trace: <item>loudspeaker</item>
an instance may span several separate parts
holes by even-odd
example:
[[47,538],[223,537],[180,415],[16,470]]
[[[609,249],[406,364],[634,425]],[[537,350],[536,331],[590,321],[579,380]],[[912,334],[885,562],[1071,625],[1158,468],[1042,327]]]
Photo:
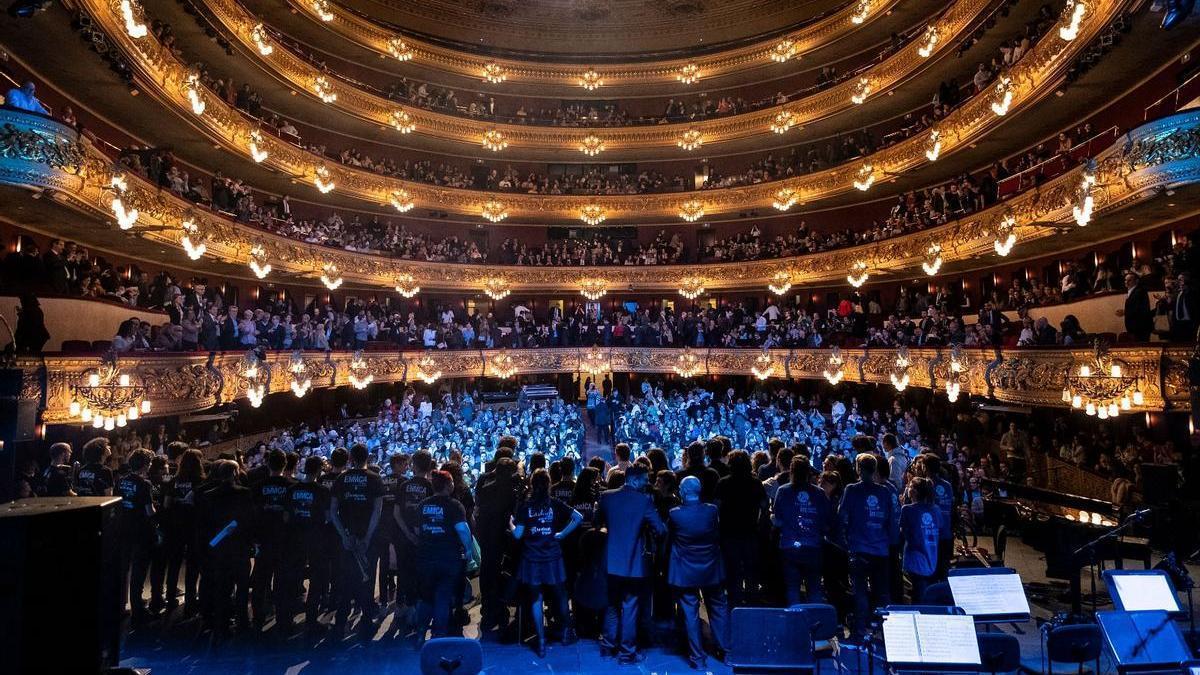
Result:
[[1162,505],[1178,493],[1179,473],[1178,467],[1170,465],[1143,463],[1140,467],[1144,503],[1155,505]]
[[109,497],[30,498],[0,506],[0,618],[0,655],[7,673],[95,673],[118,663],[123,600],[120,592],[121,578],[115,528],[119,498]]
[[739,607],[732,611],[732,638],[726,663],[733,668],[735,673],[744,670],[760,671],[767,670],[812,669],[814,661],[814,651],[808,617],[805,611],[774,608]]

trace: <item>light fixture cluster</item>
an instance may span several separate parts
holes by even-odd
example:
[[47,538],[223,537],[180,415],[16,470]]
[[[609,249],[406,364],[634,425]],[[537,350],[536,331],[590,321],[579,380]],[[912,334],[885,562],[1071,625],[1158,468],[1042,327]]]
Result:
[[703,146],[703,135],[701,131],[695,128],[691,128],[683,132],[677,140],[677,145],[685,151],[691,151]]
[[238,370],[239,377],[245,382],[247,398],[251,406],[255,408],[260,407],[265,397],[267,377],[266,366],[260,360],[254,351],[248,351],[242,360]]
[[601,138],[594,134],[589,134],[580,140],[579,148],[582,153],[590,157],[595,156],[602,152],[606,149],[606,144]]
[[256,129],[251,131],[249,135],[248,149],[252,160],[256,163],[261,163],[267,159],[269,154],[265,147],[264,139],[260,131]]
[[328,0],[311,0],[311,5],[314,11],[320,20],[327,23],[332,21],[334,19],[334,15],[330,10]]
[[869,277],[869,267],[867,262],[863,261],[857,261],[852,266],[850,272],[847,277],[847,280],[853,287],[858,288],[865,284]]
[[120,370],[116,361],[116,355],[103,357],[99,367],[86,373],[86,382],[71,386],[71,400],[68,407],[69,415],[85,423],[91,423],[94,428],[110,431],[117,427],[123,427],[131,420],[135,420],[152,410],[145,387]]
[[332,178],[329,169],[323,164],[314,168],[314,185],[321,194],[327,194],[335,189],[335,183]]
[[768,289],[773,293],[781,296],[787,293],[792,288],[792,277],[790,272],[782,270],[773,275],[768,285]]
[[705,211],[703,203],[698,200],[690,200],[681,204],[678,216],[686,222],[694,222],[705,216]]
[[483,66],[482,76],[485,81],[492,84],[499,84],[507,80],[508,75],[505,69],[497,63],[493,62],[489,62]]
[[138,5],[136,14],[133,0],[121,0],[120,5],[120,9],[126,32],[132,39],[139,39],[145,37],[148,33],[148,29],[145,23],[138,20],[137,15],[141,13],[141,7]]
[[922,264],[922,268],[928,276],[935,276],[940,270],[943,264],[942,249],[940,245],[935,243],[929,246],[925,254],[925,258]]
[[389,39],[387,47],[389,53],[396,59],[402,62],[413,59],[413,49],[402,39],[397,37]]
[[851,22],[856,25],[860,25],[863,24],[870,14],[871,8],[871,0],[858,0],[855,6],[854,12],[851,16]]
[[902,392],[907,388],[911,381],[908,371],[911,361],[909,357],[907,346],[901,346],[897,348],[897,353],[894,363],[894,370],[890,374],[890,379],[897,392]]
[[865,102],[872,90],[870,79],[866,76],[860,76],[853,85],[851,96],[851,102],[856,105],[860,105]]
[[590,301],[596,301],[605,296],[607,292],[607,282],[602,279],[585,279],[580,282],[580,292],[583,297]]
[[1006,213],[1001,219],[997,225],[994,243],[994,249],[997,254],[1002,257],[1008,256],[1017,240],[1016,230],[1017,222],[1015,216],[1010,213]]
[[331,291],[337,290],[344,282],[337,265],[329,261],[323,265],[320,277],[321,282]]
[[789,39],[785,39],[776,44],[769,52],[770,59],[778,63],[784,63],[788,61],[796,55],[798,51],[795,41]]
[[124,173],[114,173],[110,180],[110,184],[115,194],[110,206],[118,225],[121,230],[127,230],[133,227],[137,222],[139,215],[138,209],[127,207],[124,201],[125,196],[128,191],[128,184]]
[[945,385],[945,389],[949,402],[953,403],[957,401],[961,392],[962,388],[961,382],[962,374],[966,372],[968,367],[967,359],[964,355],[961,345],[956,344],[952,347],[949,358],[949,373]]
[[192,112],[196,115],[202,115],[206,109],[206,104],[203,98],[203,92],[199,74],[193,73],[187,75],[183,87],[186,96],[190,104]]
[[437,362],[432,353],[427,351],[418,361],[416,365],[416,376],[430,386],[443,376],[443,372],[437,367]]
[[781,188],[775,193],[772,205],[775,209],[782,211],[786,211],[800,201],[800,191],[792,188]]
[[606,220],[606,214],[604,208],[595,204],[589,204],[584,206],[580,210],[580,217],[583,222],[588,225],[593,226],[597,225]]
[[1063,13],[1063,17],[1064,25],[1060,26],[1059,31],[1060,38],[1069,42],[1074,40],[1078,35],[1080,26],[1083,18],[1087,11],[1087,7],[1085,3],[1080,0],[1067,0]]
[[348,366],[348,372],[347,379],[355,389],[360,390],[364,389],[373,382],[374,376],[370,371],[369,365],[361,350],[355,351]]
[[773,118],[770,124],[770,128],[774,133],[781,134],[785,133],[793,127],[797,121],[797,116],[794,112],[786,110],[780,110]]
[[1089,159],[1084,168],[1075,197],[1075,202],[1072,207],[1072,215],[1078,227],[1084,227],[1088,225],[1092,218],[1094,207],[1093,191],[1096,183],[1096,166],[1094,160]]
[[764,349],[760,355],[756,357],[750,369],[755,378],[761,381],[769,379],[775,373],[775,363],[768,350]]
[[262,279],[269,275],[272,270],[272,266],[267,259],[265,249],[261,244],[256,244],[250,247],[248,266],[258,279]]
[[612,370],[610,360],[599,347],[592,347],[581,357],[580,364],[581,371],[588,373],[594,379],[598,380],[600,376]]
[[603,85],[603,79],[600,73],[590,68],[580,75],[580,83],[583,88],[588,91],[594,91]]
[[312,87],[315,93],[322,102],[329,104],[335,102],[338,98],[337,93],[333,90],[333,86],[330,80],[323,75],[318,75],[314,80]]
[[685,85],[692,85],[700,79],[700,68],[694,63],[688,63],[681,68],[677,75],[677,79]]
[[828,358],[826,367],[823,371],[823,375],[830,384],[835,386],[843,380],[844,376],[844,361],[839,347],[833,346]]
[[274,48],[269,41],[269,37],[263,23],[257,23],[251,30],[250,35],[252,40],[261,56],[266,57],[273,53]]
[[312,384],[311,376],[308,365],[301,351],[298,350],[293,352],[288,366],[288,370],[291,376],[290,388],[297,398],[303,398],[311,388]]
[[391,192],[389,199],[390,204],[400,213],[404,213],[409,211],[415,207],[415,202],[407,190],[399,189]]
[[412,115],[408,111],[398,109],[391,112],[390,117],[390,122],[391,126],[401,133],[406,134],[411,133],[416,127],[415,121]]
[[1122,412],[1144,404],[1144,393],[1140,378],[1124,374],[1122,364],[1108,361],[1102,348],[1097,345],[1095,358],[1089,363],[1082,364],[1068,373],[1061,400],[1077,410],[1083,409],[1087,415],[1104,419],[1115,418]]
[[685,378],[689,378],[693,377],[700,372],[702,366],[700,358],[691,351],[689,347],[685,347],[683,351],[677,356],[673,368],[674,372],[681,377]]
[[703,278],[697,277],[687,277],[681,280],[678,292],[681,296],[689,300],[693,300],[701,295],[705,292],[705,283]]
[[194,260],[198,260],[204,255],[207,250],[207,235],[202,230],[201,226],[192,219],[189,218],[182,221],[181,226],[183,233],[180,240],[180,243],[189,259]]
[[941,133],[939,129],[930,129],[930,134],[926,141],[925,154],[926,158],[931,162],[937,161],[940,156],[941,148],[942,150]]
[[493,152],[498,152],[508,147],[508,141],[504,133],[497,129],[490,129],[485,131],[482,137],[482,144],[484,148]]
[[1006,115],[1011,106],[1013,98],[1013,84],[1011,78],[1007,75],[1001,75],[993,89],[993,100],[991,104],[992,111],[998,116],[1002,116]]
[[502,349],[497,354],[491,357],[489,365],[492,375],[501,379],[506,379],[513,376],[517,371],[515,360],[506,350]]
[[510,295],[511,291],[506,280],[500,277],[488,277],[483,284],[483,292],[490,298],[495,301],[501,300]]
[[418,294],[421,289],[413,275],[407,273],[398,275],[395,279],[394,288],[397,293],[406,299],[411,298]]
[[926,27],[924,34],[921,39],[922,41],[917,51],[919,56],[923,58],[927,58],[931,56],[937,45],[940,38],[938,30],[935,25],[931,24]]
[[494,223],[502,221],[508,217],[508,213],[505,205],[501,202],[494,200],[490,200],[481,206],[481,213],[482,217],[489,221]]
[[876,179],[873,165],[864,162],[857,171],[853,186],[857,189],[864,192],[869,190],[874,184]]

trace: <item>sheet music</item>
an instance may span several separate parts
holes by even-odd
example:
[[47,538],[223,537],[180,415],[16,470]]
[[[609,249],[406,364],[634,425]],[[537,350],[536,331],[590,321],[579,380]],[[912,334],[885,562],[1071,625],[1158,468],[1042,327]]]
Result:
[[1111,577],[1120,600],[1125,611],[1151,610],[1163,610],[1176,613],[1181,610],[1178,598],[1172,591],[1164,575],[1150,574],[1113,574]]
[[980,661],[975,625],[972,617],[959,615],[934,615],[910,613],[890,613],[883,623],[883,634],[888,663],[966,664],[979,665]]
[[968,616],[980,616],[1030,614],[1030,609],[1019,574],[981,574],[952,576],[948,579],[955,604],[963,609]]
[[919,640],[917,636],[916,613],[904,613],[892,612],[887,615],[883,623],[883,636],[887,660],[892,663],[922,663]]

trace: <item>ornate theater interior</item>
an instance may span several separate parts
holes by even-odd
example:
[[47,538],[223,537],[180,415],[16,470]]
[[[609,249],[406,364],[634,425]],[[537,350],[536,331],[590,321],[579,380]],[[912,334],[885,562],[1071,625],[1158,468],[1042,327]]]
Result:
[[0,455],[0,673],[673,672],[1199,672],[1191,582],[1200,569],[1198,262],[1200,175],[1200,21],[1190,0],[8,0],[0,31]]

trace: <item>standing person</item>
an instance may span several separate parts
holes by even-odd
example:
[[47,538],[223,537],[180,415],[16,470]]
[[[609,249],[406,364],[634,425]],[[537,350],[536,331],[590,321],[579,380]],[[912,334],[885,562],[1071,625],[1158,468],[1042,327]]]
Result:
[[147,476],[153,456],[147,449],[137,449],[130,456],[128,462],[129,472],[117,481],[116,492],[121,498],[118,526],[123,582],[121,587],[127,594],[132,618],[135,625],[151,618],[142,595],[150,565],[155,536],[153,489]]
[[1127,292],[1123,308],[1117,311],[1117,315],[1124,318],[1125,331],[1131,335],[1136,342],[1148,342],[1153,329],[1153,312],[1150,302],[1148,292],[1143,284],[1140,276],[1133,271],[1129,271],[1124,275],[1125,286]]
[[70,464],[72,452],[70,444],[63,442],[58,442],[51,445],[49,449],[49,462],[41,477],[40,486],[40,496],[51,497],[60,497],[75,496],[72,486],[72,468]]
[[197,537],[198,525],[195,501],[205,481],[202,455],[198,450],[188,449],[181,455],[177,472],[164,487],[163,531],[167,562],[166,584],[168,609],[173,609],[178,603],[178,582],[181,566],[186,564],[185,573],[184,600],[185,613],[190,615],[197,610],[197,582],[200,574],[201,558]]
[[909,488],[909,503],[901,507],[900,527],[903,544],[903,568],[911,584],[911,604],[921,604],[925,589],[933,582],[937,569],[942,515],[935,503],[934,485],[928,478],[919,476],[912,479]]
[[315,454],[306,458],[303,468],[303,481],[290,485],[284,499],[287,524],[287,553],[284,568],[287,579],[285,584],[284,605],[277,617],[277,623],[282,623],[286,629],[291,629],[297,610],[298,598],[295,591],[301,587],[307,565],[309,584],[304,600],[305,627],[310,639],[316,637],[319,631],[318,615],[329,584],[332,569],[330,553],[334,539],[330,536],[329,521],[330,490],[319,482],[324,460]]
[[376,607],[373,588],[376,550],[373,543],[382,513],[383,485],[380,476],[366,468],[370,453],[364,444],[359,443],[351,447],[349,454],[351,468],[341,473],[333,484],[329,515],[341,542],[339,569],[341,576],[337,586],[338,595],[334,625],[340,639],[345,636],[352,601],[358,606],[361,616],[358,627],[360,638],[367,642],[374,635]]
[[523,486],[516,476],[517,466],[511,456],[503,456],[501,452],[508,452],[505,447],[497,450],[492,469],[481,478],[476,487],[476,512],[477,538],[480,548],[481,560],[479,578],[481,601],[481,632],[507,628],[509,621],[508,609],[503,592],[502,575],[504,559],[510,548],[508,524],[514,512]]
[[518,568],[518,579],[528,594],[531,610],[531,618],[537,637],[536,651],[539,658],[545,658],[546,648],[543,596],[548,592],[562,632],[562,643],[567,646],[577,641],[568,607],[566,588],[566,573],[561,542],[577,528],[583,519],[581,514],[561,501],[550,496],[550,476],[546,470],[538,469],[533,473],[530,483],[530,497],[516,510],[511,531],[514,539],[522,543],[521,559]]
[[779,529],[779,543],[786,601],[789,606],[803,602],[824,603],[825,597],[822,582],[823,545],[833,530],[833,507],[823,490],[811,483],[812,468],[807,458],[800,456],[792,459],[789,471],[790,480],[777,491],[771,522]]
[[679,488],[682,504],[672,509],[668,515],[671,544],[668,574],[668,582],[673,589],[683,616],[683,625],[688,648],[688,663],[695,670],[706,670],[706,655],[702,639],[699,612],[700,599],[703,597],[716,647],[716,657],[722,661],[729,642],[729,612],[724,585],[724,571],[719,540],[719,509],[700,500],[701,482],[694,476],[688,476],[682,482]]
[[419,650],[424,643],[432,619],[432,638],[448,637],[452,609],[459,604],[467,559],[474,558],[474,546],[463,505],[450,496],[454,486],[453,478],[448,472],[436,471],[430,477],[433,494],[419,504],[418,540],[416,550],[416,566],[421,597],[416,610],[416,645]]
[[[760,578],[758,525],[768,509],[767,495],[762,482],[754,478],[750,455],[745,450],[737,450],[728,455],[727,474],[717,482],[716,499],[720,514],[720,550],[724,558],[730,603],[735,607],[745,605],[758,594]],[[716,446],[722,445],[719,439],[714,439]]]
[[398,545],[398,567],[400,571],[395,610],[395,618],[402,631],[412,622],[412,616],[420,595],[415,564],[421,503],[433,494],[429,477],[433,467],[433,456],[426,450],[419,450],[411,457],[412,477],[397,483],[392,517],[400,534]]
[[621,665],[632,665],[645,658],[637,652],[636,633],[638,610],[638,597],[649,571],[644,555],[646,548],[643,528],[648,527],[658,535],[665,534],[666,528],[659,516],[652,498],[646,493],[647,471],[640,465],[630,465],[626,472],[624,486],[602,493],[596,515],[596,526],[607,530],[606,556],[607,582],[609,601],[605,616],[601,647],[603,655],[618,655]]
[[212,631],[212,642],[217,642],[228,632],[230,621],[236,616],[240,628],[245,628],[245,607],[248,594],[250,556],[252,543],[252,524],[254,513],[251,491],[238,484],[239,466],[234,460],[219,460],[212,467],[212,486],[200,493],[197,503],[197,514],[199,523],[200,545],[204,552],[204,569],[202,581],[202,605],[207,625]]
[[868,617],[873,607],[888,605],[890,593],[889,584],[888,551],[894,525],[892,498],[888,489],[875,481],[877,459],[873,454],[863,453],[857,457],[858,481],[845,487],[838,514],[840,533],[844,538],[849,558],[849,568],[854,600],[854,620],[852,637],[861,639],[865,635]]
[[74,484],[76,493],[80,496],[107,496],[112,495],[115,482],[113,472],[106,464],[111,453],[108,439],[104,437],[97,437],[86,442],[82,448],[83,464],[76,474]]
[[[281,583],[281,569],[284,564],[286,495],[293,481],[284,474],[288,458],[282,449],[276,448],[267,453],[266,464],[269,475],[251,487],[256,510],[255,537],[258,547],[251,579],[251,601],[253,626],[256,631],[261,631],[266,621],[266,601],[269,593],[276,610],[281,610],[285,603],[285,597],[291,590]],[[279,617],[276,624],[281,626],[291,621]]]
[[931,453],[924,453],[921,457],[921,474],[932,482],[934,501],[941,515],[938,545],[936,580],[941,581],[947,578],[951,559],[954,551],[954,533],[957,499],[953,485],[943,477],[942,462],[940,457]]

